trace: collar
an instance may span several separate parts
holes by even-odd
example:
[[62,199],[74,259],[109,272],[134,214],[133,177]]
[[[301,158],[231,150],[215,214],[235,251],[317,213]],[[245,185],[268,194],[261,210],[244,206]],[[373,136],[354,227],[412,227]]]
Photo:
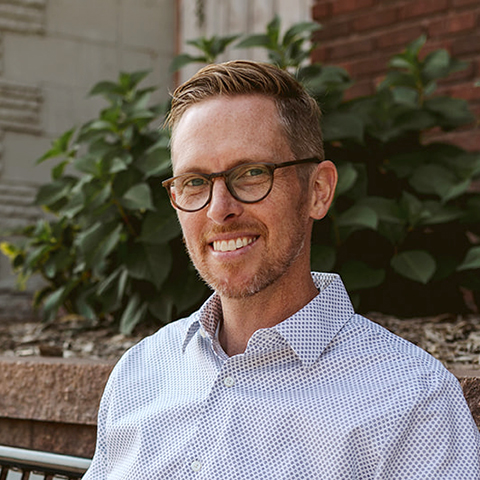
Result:
[[[342,281],[338,274],[312,272],[312,278],[319,293],[314,299],[293,315],[272,328],[287,342],[302,362],[307,366],[313,364],[336,335],[355,313]],[[184,351],[192,338],[199,331],[203,336],[207,336],[213,341],[218,323],[222,316],[221,302],[218,294],[213,294],[197,312],[193,314],[191,322],[187,329],[182,350]]]

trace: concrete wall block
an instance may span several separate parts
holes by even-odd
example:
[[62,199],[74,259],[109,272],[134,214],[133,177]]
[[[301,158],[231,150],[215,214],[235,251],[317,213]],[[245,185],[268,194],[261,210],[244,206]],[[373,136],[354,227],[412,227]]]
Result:
[[117,78],[119,69],[119,56],[118,49],[114,46],[86,43],[85,42],[78,45],[78,54],[75,59],[71,59],[71,63],[74,63],[76,69],[74,82],[68,84],[69,86],[82,87],[84,99],[95,83],[105,80],[114,80]]
[[122,43],[128,46],[138,47],[161,53],[171,53],[174,49],[174,38],[172,26],[172,20],[174,17],[174,2],[167,0],[158,0],[154,1],[144,0],[124,0],[121,5],[120,16],[120,27]]
[[117,42],[117,0],[103,0],[100,2],[96,0],[50,0],[46,14],[47,34],[63,34],[69,36],[86,39],[92,41]]
[[51,142],[50,138],[40,137],[34,137],[25,133],[22,133],[8,130],[5,134],[4,143],[4,158],[6,159],[2,176],[3,182],[11,182],[38,185],[50,181],[50,172],[52,167],[52,163],[46,162],[36,165],[34,161],[50,148]]
[[42,99],[39,89],[0,80],[0,126],[6,130],[24,130],[39,134],[40,111]]
[[39,1],[19,0],[13,0],[7,3],[0,3],[0,30],[2,30],[32,34],[36,34],[43,33],[45,29],[45,12],[46,0]]
[[49,37],[38,37],[33,41],[31,37],[18,34],[8,33],[4,35],[4,76],[9,80],[24,82],[28,79],[29,84],[36,85],[47,82],[56,85],[77,85],[77,61],[81,52],[81,44],[74,41]]
[[2,75],[4,70],[3,53],[3,36],[0,30],[0,75]]

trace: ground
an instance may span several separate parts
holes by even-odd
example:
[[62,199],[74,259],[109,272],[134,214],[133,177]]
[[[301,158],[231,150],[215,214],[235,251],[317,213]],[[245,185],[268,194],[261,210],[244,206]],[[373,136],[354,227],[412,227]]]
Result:
[[[45,356],[70,357],[112,360],[117,360],[123,352],[147,335],[155,331],[155,327],[142,327],[129,336],[120,334],[107,326],[98,326],[94,328],[86,328],[85,323],[75,316],[67,316],[56,322],[48,325],[40,322],[20,322],[0,324],[0,355],[9,356],[29,356],[38,355]],[[448,314],[434,317],[405,319],[401,319],[376,313],[365,315],[400,336],[420,346],[441,361],[447,368],[454,369],[464,368],[473,369],[480,369],[480,315],[456,316]]]

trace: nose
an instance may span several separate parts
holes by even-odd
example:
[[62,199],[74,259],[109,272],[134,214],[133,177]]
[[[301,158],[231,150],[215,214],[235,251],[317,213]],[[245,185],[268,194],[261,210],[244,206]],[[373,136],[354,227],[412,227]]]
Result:
[[215,178],[213,182],[212,191],[212,197],[207,209],[207,216],[216,223],[223,224],[239,216],[243,213],[243,204],[234,198],[229,191],[223,178]]

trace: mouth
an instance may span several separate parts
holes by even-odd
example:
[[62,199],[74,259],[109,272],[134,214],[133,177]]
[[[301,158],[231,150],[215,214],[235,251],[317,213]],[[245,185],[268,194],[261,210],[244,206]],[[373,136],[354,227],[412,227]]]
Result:
[[259,237],[239,237],[239,238],[227,240],[223,240],[213,241],[211,244],[214,251],[223,252],[234,251],[245,247],[251,244],[256,241]]

